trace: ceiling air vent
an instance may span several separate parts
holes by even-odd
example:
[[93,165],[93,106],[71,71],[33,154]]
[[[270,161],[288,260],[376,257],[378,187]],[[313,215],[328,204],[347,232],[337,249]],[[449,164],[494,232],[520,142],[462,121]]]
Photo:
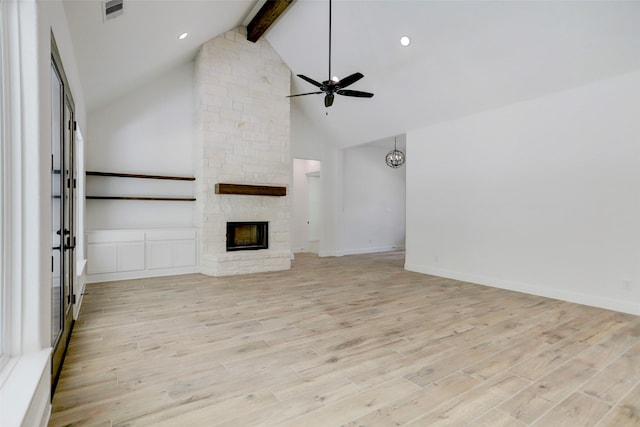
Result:
[[109,0],[103,3],[104,21],[115,18],[123,14],[123,0]]

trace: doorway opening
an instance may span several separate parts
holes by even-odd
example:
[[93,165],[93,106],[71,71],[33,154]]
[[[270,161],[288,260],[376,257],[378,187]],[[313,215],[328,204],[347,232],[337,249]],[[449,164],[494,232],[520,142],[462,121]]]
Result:
[[293,159],[292,211],[292,218],[291,247],[294,253],[308,252],[318,254],[322,243],[323,229],[321,162],[317,160],[303,159]]

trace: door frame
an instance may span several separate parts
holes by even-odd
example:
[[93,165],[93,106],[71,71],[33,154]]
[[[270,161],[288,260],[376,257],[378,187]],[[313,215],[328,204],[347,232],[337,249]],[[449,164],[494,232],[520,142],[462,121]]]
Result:
[[309,252],[318,254],[320,241],[322,234],[322,215],[321,206],[322,202],[321,171],[306,173],[307,185],[307,247]]
[[[77,167],[75,157],[75,133],[77,125],[75,119],[75,104],[72,96],[53,34],[51,34],[51,68],[59,79],[61,92],[59,110],[61,114],[60,133],[60,143],[55,147],[52,133],[51,156],[51,181],[52,201],[58,196],[60,201],[57,224],[53,224],[55,218],[54,213],[55,203],[52,202],[51,222],[52,250],[51,282],[52,288],[52,327],[55,318],[53,311],[57,308],[61,314],[59,330],[53,331],[51,339],[53,348],[51,366],[52,383],[51,397],[54,393],[67,349],[74,323],[73,314],[75,301],[74,286],[76,262],[75,257],[76,229],[75,212],[77,192]],[[58,262],[60,290],[57,295],[53,293],[55,251],[59,251],[60,256]],[[59,170],[54,163],[54,150],[58,150]],[[57,129],[52,122],[52,130]],[[54,179],[56,174],[59,174],[58,180]],[[57,304],[55,298],[59,299]]]

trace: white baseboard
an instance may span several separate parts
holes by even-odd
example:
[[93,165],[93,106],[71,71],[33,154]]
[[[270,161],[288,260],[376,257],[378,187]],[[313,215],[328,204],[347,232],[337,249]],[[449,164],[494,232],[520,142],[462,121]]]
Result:
[[74,312],[73,316],[76,321],[78,318],[83,300],[83,297],[86,285],[86,271],[87,259],[77,261],[76,274],[76,284],[80,285],[76,290],[76,301],[74,305]]
[[487,277],[483,276],[437,268],[429,266],[405,263],[405,269],[410,271],[463,281],[476,284],[519,292],[581,304],[636,315],[640,315],[640,305],[636,302],[632,302],[604,297],[595,295],[551,288],[543,286]]
[[403,246],[385,246],[381,247],[370,247],[366,248],[346,249],[338,251],[338,256],[349,255],[386,252],[403,250],[406,248]]
[[51,404],[47,402],[46,409],[43,413],[40,425],[40,427],[46,427],[48,426],[51,415],[52,410],[52,406]]
[[198,266],[187,266],[189,267],[167,268],[163,269],[145,270],[124,272],[108,273],[86,275],[86,279],[85,283],[93,283],[111,281],[116,281],[136,279],[186,274],[199,273],[201,268]]
[[328,257],[341,256],[335,251],[320,250],[318,254],[319,257]]

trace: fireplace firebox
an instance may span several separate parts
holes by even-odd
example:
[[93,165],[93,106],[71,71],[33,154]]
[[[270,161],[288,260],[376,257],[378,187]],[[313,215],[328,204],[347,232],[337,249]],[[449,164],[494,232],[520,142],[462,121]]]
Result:
[[268,222],[227,222],[226,245],[227,251],[252,250],[268,249]]

